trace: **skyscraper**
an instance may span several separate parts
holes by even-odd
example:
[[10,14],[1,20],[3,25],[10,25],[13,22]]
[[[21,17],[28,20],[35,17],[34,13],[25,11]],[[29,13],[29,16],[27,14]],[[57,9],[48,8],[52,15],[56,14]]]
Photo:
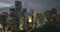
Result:
[[5,28],[7,24],[7,22],[6,24],[8,13],[7,12],[3,12],[2,15],[2,23],[3,29],[5,32]]
[[14,18],[15,14],[15,9],[14,8],[10,8],[9,15],[9,16],[13,16]]
[[17,14],[19,12],[21,12],[22,6],[22,2],[18,1],[15,1],[15,6]]
[[19,30],[19,21],[21,18],[22,12],[21,11],[22,7],[22,3],[19,1],[15,1],[15,18],[14,16],[15,20],[14,22],[15,24],[15,31],[13,32],[18,32]]
[[24,7],[22,13],[25,14],[23,13],[27,13],[27,9],[25,8]]
[[22,13],[24,20],[23,24],[24,22],[24,28],[27,29],[29,28],[27,28],[28,26],[28,21],[27,10],[28,9],[24,8],[23,9]]
[[15,27],[16,29],[15,24],[15,8],[10,8],[9,14],[8,17],[9,15],[8,19],[9,21],[8,22],[10,23],[8,23],[10,27],[8,27],[8,30],[11,29],[11,31],[15,31]]
[[2,15],[0,13],[0,24],[2,24]]
[[18,1],[15,1],[15,13],[18,18],[21,18],[22,12],[22,2]]

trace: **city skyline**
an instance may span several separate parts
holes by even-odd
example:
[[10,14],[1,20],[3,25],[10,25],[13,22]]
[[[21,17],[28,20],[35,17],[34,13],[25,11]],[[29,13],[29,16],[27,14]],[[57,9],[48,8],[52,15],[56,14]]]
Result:
[[[56,0],[55,1],[53,0],[43,0],[45,1],[41,0],[42,1],[38,0],[40,1],[36,0],[38,1],[34,0],[36,1],[32,0],[27,1],[29,0],[19,0],[21,1],[17,0],[12,0],[14,1],[11,0],[13,2],[9,2],[11,1],[9,0],[9,1],[6,0],[6,2],[3,0],[0,2],[1,6],[0,4],[0,13],[3,13],[1,14],[0,15],[0,32],[55,32],[59,31],[60,32],[60,21],[59,16],[60,18],[60,12],[58,15],[59,9],[58,10],[59,7]],[[2,1],[3,1],[3,2],[2,3]]]
[[[59,10],[60,10],[60,4],[59,4],[60,3],[60,0],[17,0],[17,1],[21,1],[22,2],[22,6],[23,8],[27,8],[28,10],[34,8],[34,10],[37,10],[38,12],[45,11],[45,10],[49,10],[53,8],[56,8],[60,12]],[[0,11],[3,11],[5,9],[5,10],[8,10],[6,8],[3,8],[7,6],[8,8],[12,5],[14,6],[14,1],[16,1],[16,0],[0,0]],[[5,5],[5,6],[4,5]],[[4,6],[4,7],[3,6]],[[2,8],[2,9],[1,8]]]

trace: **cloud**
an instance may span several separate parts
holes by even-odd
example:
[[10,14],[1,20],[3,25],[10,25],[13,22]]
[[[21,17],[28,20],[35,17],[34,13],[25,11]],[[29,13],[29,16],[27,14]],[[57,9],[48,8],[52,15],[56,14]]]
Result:
[[7,4],[2,2],[0,2],[0,8],[9,7],[11,7],[11,4]]
[[14,0],[0,0],[0,2],[3,2],[9,4],[13,4],[14,2]]

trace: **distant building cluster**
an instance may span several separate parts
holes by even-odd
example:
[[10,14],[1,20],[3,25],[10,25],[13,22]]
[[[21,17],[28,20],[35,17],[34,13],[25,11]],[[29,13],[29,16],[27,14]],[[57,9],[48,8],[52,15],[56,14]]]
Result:
[[60,14],[57,14],[57,10],[53,8],[52,10],[48,10],[41,13],[37,13],[35,10],[34,12],[32,8],[29,12],[30,13],[28,13],[26,8],[22,8],[22,3],[19,1],[15,1],[15,8],[10,8],[9,13],[9,14],[6,12],[2,12],[4,13],[0,14],[0,27],[1,27],[0,31],[3,32],[1,31],[8,32],[19,32],[23,30],[24,31],[28,31],[32,29],[32,30],[36,28],[36,29],[41,28],[43,28],[44,25],[45,27],[48,23],[48,25],[52,25],[53,26],[57,24],[60,23],[59,20],[60,22],[60,20],[59,16],[60,18]]

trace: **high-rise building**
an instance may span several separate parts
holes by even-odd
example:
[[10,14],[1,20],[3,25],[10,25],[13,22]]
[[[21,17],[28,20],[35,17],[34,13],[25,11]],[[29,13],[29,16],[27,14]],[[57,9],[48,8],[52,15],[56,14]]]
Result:
[[54,8],[52,8],[52,12],[51,10],[52,14],[57,14],[57,10]]
[[3,12],[2,15],[2,23],[3,29],[5,32],[5,28],[7,24],[7,22],[6,24],[8,13],[7,12]]
[[25,8],[23,8],[22,14],[24,19],[23,24],[24,22],[24,28],[27,29],[29,28],[27,28],[28,26],[28,20],[27,9]]
[[2,24],[2,14],[0,14],[0,24]]
[[10,8],[9,15],[10,16],[14,17],[15,15],[15,8]]
[[19,30],[19,21],[21,18],[22,12],[21,11],[22,7],[22,3],[19,1],[15,1],[15,15],[14,20],[15,18],[14,24],[15,22],[15,28],[14,32],[18,32]]
[[25,8],[24,7],[22,12],[23,14],[27,13],[27,9]]
[[0,23],[0,32],[3,32],[3,27]]
[[30,9],[28,15],[28,19],[29,25],[29,29],[30,31],[33,27],[33,9]]
[[2,20],[2,14],[0,14],[0,32],[3,32],[3,28],[2,23],[3,25]]
[[22,2],[18,1],[15,1],[15,12],[16,16],[20,19],[22,15]]
[[19,12],[21,12],[22,6],[22,2],[18,1],[15,1],[15,6],[17,14]]
[[9,13],[7,19],[7,27],[8,29],[7,30],[13,31],[15,28],[15,23],[14,25],[15,21],[14,23],[15,19],[15,8],[10,8]]
[[29,13],[32,17],[33,15],[33,9],[31,9],[30,11],[29,9]]

